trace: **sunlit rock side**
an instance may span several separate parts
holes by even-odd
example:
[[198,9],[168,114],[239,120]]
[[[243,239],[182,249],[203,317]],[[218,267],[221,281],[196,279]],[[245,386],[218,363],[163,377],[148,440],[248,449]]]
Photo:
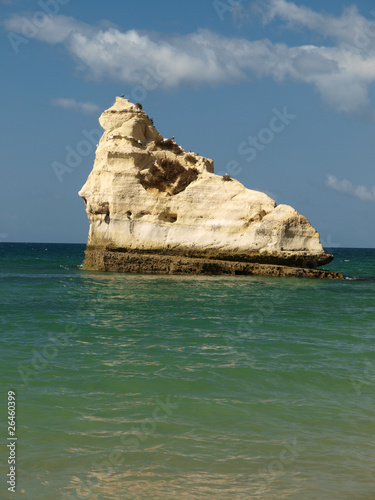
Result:
[[[115,252],[154,255],[184,257],[214,260],[284,265],[313,268],[330,262],[333,257],[325,252],[320,242],[319,235],[306,218],[288,205],[278,205],[266,194],[245,188],[239,181],[232,179],[226,180],[214,173],[213,161],[191,152],[186,152],[171,139],[163,139],[154,126],[152,121],[139,105],[135,105],[123,98],[117,97],[114,105],[103,113],[99,120],[104,132],[98,145],[93,169],[79,194],[84,199],[90,227],[84,268],[106,269],[100,256]],[[154,264],[155,272],[161,271]],[[112,264],[114,269],[120,265]]]

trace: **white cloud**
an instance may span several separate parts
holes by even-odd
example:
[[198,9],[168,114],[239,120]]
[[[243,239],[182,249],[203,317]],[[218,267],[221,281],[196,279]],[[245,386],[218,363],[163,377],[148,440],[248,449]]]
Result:
[[98,27],[94,27],[65,16],[50,17],[37,29],[31,30],[32,16],[15,15],[4,23],[7,29],[22,36],[28,36],[50,44],[63,43],[81,71],[87,72],[96,79],[110,79],[132,85],[141,85],[147,90],[185,85],[213,85],[223,83],[232,83],[252,77],[271,77],[276,81],[293,80],[312,85],[329,105],[342,112],[374,115],[369,109],[369,88],[375,81],[375,20],[369,21],[359,14],[355,6],[345,9],[340,17],[318,13],[309,8],[283,0],[270,0],[262,3],[265,22],[271,22],[276,19],[286,22],[288,28],[305,28],[331,39],[331,45],[311,45],[289,46],[283,43],[274,43],[266,39],[251,41],[243,38],[225,37],[204,29],[187,35],[161,35],[133,30],[123,32],[109,24]]
[[353,185],[349,180],[344,179],[340,181],[333,175],[328,175],[326,181],[326,185],[331,188],[344,193],[357,197],[363,201],[368,201],[375,202],[375,186],[370,189],[364,186],[359,185],[357,186]]
[[[269,23],[278,18],[287,22],[289,27],[306,27],[312,31],[331,38],[337,42],[355,45],[361,34],[365,40],[367,34],[371,40],[371,45],[374,46],[375,28],[374,19],[368,20],[359,14],[357,6],[353,5],[349,7],[345,7],[341,16],[337,17],[327,14],[323,14],[315,12],[311,8],[303,6],[299,6],[292,2],[285,0],[269,0],[263,3],[263,14],[265,23]],[[375,16],[375,11],[371,11],[374,18]]]
[[90,102],[81,102],[77,101],[73,98],[56,98],[51,100],[51,103],[55,106],[61,107],[67,109],[71,109],[78,110],[87,114],[96,113],[100,110],[99,106],[94,103]]

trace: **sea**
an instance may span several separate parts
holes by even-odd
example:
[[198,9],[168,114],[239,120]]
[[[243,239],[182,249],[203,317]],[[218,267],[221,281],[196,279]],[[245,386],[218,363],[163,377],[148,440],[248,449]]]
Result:
[[[332,248],[335,260],[325,268],[343,272],[345,280],[325,280],[240,276],[177,276],[107,273],[82,270],[85,245],[0,243],[1,419],[1,499],[51,500],[89,499],[201,500],[206,499],[375,500],[375,249]],[[10,490],[13,477],[16,494]]]

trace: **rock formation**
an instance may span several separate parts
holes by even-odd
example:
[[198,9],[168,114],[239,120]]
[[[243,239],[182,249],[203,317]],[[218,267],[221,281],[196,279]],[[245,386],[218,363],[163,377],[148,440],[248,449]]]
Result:
[[288,205],[278,205],[266,194],[248,189],[236,180],[214,174],[213,161],[184,150],[172,139],[164,139],[155,128],[152,121],[139,105],[135,105],[118,96],[114,105],[103,113],[98,121],[105,131],[98,145],[93,169],[79,194],[84,199],[90,226],[84,269],[171,273],[208,273],[294,275],[312,275],[320,277],[338,277],[326,271],[306,271],[329,262],[334,258],[325,252],[320,242],[319,235],[306,218]]

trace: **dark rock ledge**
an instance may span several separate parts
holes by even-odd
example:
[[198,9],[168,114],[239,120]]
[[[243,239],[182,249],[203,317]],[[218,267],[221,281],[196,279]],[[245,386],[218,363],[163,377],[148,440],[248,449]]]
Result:
[[83,266],[84,270],[108,271],[132,273],[184,275],[192,274],[199,275],[246,275],[280,277],[290,277],[324,279],[345,279],[344,274],[327,270],[271,264],[266,264],[208,259],[145,253],[130,253],[115,251],[87,249]]

